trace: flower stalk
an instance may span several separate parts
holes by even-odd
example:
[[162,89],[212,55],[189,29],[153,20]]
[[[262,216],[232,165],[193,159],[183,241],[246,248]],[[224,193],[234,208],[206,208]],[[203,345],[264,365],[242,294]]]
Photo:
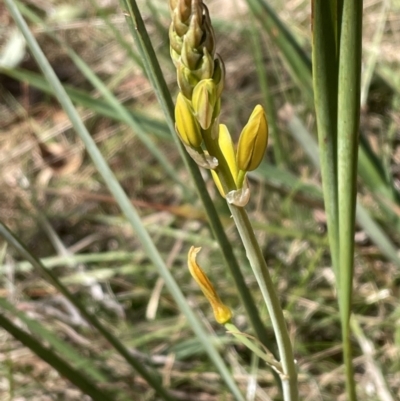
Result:
[[[177,80],[180,90],[176,104],[177,132],[189,154],[199,166],[210,169],[218,190],[227,201],[270,315],[279,350],[283,395],[285,401],[294,401],[298,400],[297,373],[291,343],[281,307],[266,264],[244,207],[249,202],[250,192],[246,174],[258,167],[264,156],[268,140],[268,123],[262,106],[257,105],[242,131],[236,152],[227,126],[220,124],[221,96],[224,84],[225,70],[223,61],[215,51],[215,37],[208,10],[201,0],[170,0],[170,9],[172,22],[169,31],[171,56],[177,70]],[[208,279],[194,260],[199,248],[192,248],[189,254],[189,269],[213,307],[215,318],[221,323],[230,324],[230,311],[220,300]]]

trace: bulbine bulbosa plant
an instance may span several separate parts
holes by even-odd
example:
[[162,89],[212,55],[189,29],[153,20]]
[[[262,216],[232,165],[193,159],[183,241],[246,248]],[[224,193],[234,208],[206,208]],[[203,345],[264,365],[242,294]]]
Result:
[[297,373],[292,348],[281,308],[264,259],[246,212],[244,208],[249,201],[250,191],[246,176],[247,172],[255,170],[263,159],[268,140],[268,126],[266,116],[261,105],[256,106],[240,135],[236,151],[227,126],[220,123],[221,97],[224,86],[225,70],[223,61],[216,51],[216,41],[208,10],[201,0],[170,0],[171,23],[169,32],[171,56],[177,70],[177,80],[180,91],[177,97],[175,108],[175,124],[176,132],[190,156],[202,168],[210,169],[215,183],[221,195],[226,199],[245,248],[249,260],[269,312],[279,351],[279,361],[275,360],[271,353],[260,348],[239,332],[231,322],[232,314],[229,308],[223,304],[209,279],[196,261],[196,256],[200,249],[192,247],[189,252],[188,259],[189,270],[211,304],[217,322],[224,325],[231,333],[260,357],[277,372],[282,383],[283,396],[286,401],[298,400]]

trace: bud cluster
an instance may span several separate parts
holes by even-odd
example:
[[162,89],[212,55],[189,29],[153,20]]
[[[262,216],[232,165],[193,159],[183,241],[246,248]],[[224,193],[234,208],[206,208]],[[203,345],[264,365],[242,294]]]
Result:
[[230,203],[240,206],[247,204],[250,192],[247,184],[246,173],[258,167],[265,152],[268,136],[268,125],[262,105],[256,106],[240,136],[237,152],[235,153],[230,134],[226,126],[218,123],[221,107],[221,96],[224,84],[225,72],[223,60],[215,53],[215,37],[208,10],[201,0],[169,0],[172,21],[169,32],[171,56],[177,70],[177,79],[180,91],[177,98],[175,110],[176,131],[190,155],[200,166],[211,169],[214,180],[221,194]]

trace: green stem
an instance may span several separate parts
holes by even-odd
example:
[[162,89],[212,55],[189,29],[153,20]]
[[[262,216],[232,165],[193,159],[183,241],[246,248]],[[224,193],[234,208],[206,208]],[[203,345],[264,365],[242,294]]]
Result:
[[285,401],[294,401],[298,400],[297,376],[297,371],[290,339],[282,309],[265,261],[249,219],[245,209],[233,205],[229,205],[230,210],[245,248],[247,256],[261,291],[268,310],[278,346],[283,375],[282,376],[283,397]]
[[248,348],[256,355],[261,359],[265,361],[266,363],[280,372],[282,368],[281,364],[273,357],[273,356],[268,349],[268,354],[262,350],[247,337],[244,333],[240,332],[238,328],[232,323],[229,322],[224,325],[228,332],[231,334],[244,345]]
[[360,104],[361,58],[362,30],[362,20],[363,4],[362,0],[343,0],[340,35],[338,89],[338,191],[339,217],[339,240],[340,254],[339,263],[341,288],[339,302],[342,324],[342,330],[344,357],[346,369],[346,386],[347,396],[350,401],[356,401],[356,394],[352,361],[352,356],[350,320],[352,297],[352,284],[354,264],[354,241],[357,169]]

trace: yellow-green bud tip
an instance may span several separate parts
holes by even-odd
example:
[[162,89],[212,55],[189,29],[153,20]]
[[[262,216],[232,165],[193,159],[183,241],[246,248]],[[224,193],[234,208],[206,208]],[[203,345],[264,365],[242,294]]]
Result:
[[202,79],[194,88],[192,98],[192,104],[198,120],[201,126],[204,130],[208,129],[211,125],[214,114],[214,111],[217,100],[216,86],[213,79]]
[[194,115],[194,112],[189,102],[181,92],[180,92],[177,97],[175,112],[176,130],[180,138],[184,143],[186,145],[193,148],[200,148],[202,141],[201,130],[199,124]]
[[239,139],[236,158],[238,169],[246,172],[254,170],[258,167],[262,160],[267,146],[268,138],[268,126],[267,121],[263,107],[261,105],[257,105],[254,109],[247,124],[243,129]]
[[196,248],[192,246],[189,251],[188,256],[188,267],[190,272],[192,276],[200,287],[203,293],[212,306],[213,311],[216,321],[220,324],[224,324],[230,321],[232,317],[231,309],[222,303],[222,302],[215,290],[215,289],[205,273],[200,266],[196,263],[196,257],[199,252],[201,248]]

